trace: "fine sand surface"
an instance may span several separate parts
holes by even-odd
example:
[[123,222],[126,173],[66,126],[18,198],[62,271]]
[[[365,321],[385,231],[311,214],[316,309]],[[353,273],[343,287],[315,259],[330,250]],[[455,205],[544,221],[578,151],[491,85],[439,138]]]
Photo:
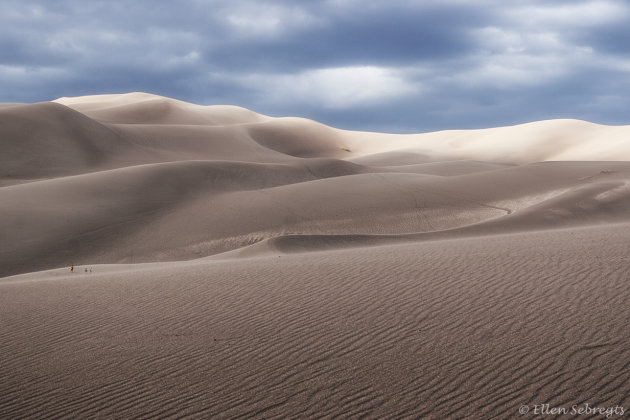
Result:
[[[524,405],[548,404],[552,407],[630,407],[630,126],[610,127],[574,120],[552,120],[499,128],[402,135],[342,131],[301,118],[272,118],[233,106],[200,106],[144,93],[63,98],[51,103],[0,105],[0,418],[472,418],[523,418],[517,410]],[[579,418],[606,418],[592,413]]]

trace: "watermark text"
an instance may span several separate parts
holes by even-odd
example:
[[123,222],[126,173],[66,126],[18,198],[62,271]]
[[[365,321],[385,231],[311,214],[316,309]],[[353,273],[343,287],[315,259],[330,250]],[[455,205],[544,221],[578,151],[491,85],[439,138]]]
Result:
[[573,405],[569,407],[553,406],[549,404],[522,405],[518,410],[521,415],[551,415],[555,416],[562,415],[572,415],[576,416],[587,415],[591,416],[596,415],[602,416],[606,418],[610,418],[614,416],[623,416],[626,411],[622,406],[599,407],[593,406],[587,403],[583,403],[585,404]]

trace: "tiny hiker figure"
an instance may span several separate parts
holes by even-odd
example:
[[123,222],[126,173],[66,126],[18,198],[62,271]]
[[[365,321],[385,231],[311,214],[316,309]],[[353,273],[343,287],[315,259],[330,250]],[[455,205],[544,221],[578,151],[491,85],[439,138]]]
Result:
[[73,268],[73,264],[72,266],[71,264],[70,271],[73,272],[74,266]]

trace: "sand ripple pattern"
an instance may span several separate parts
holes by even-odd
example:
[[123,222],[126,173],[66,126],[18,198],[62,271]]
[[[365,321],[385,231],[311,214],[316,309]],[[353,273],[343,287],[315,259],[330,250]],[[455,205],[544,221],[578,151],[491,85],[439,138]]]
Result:
[[3,360],[0,366],[0,417],[5,418],[313,418],[511,418],[521,404],[630,406],[630,324],[627,242],[630,225],[415,243],[290,255],[282,254],[242,259],[237,265],[229,260],[189,264],[173,263],[137,271],[53,276],[26,282],[24,277],[7,278],[0,286],[0,306]]

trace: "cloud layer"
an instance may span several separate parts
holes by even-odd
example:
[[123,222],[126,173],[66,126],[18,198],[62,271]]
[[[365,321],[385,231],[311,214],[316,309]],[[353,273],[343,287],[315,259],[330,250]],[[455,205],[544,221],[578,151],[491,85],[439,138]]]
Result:
[[176,2],[101,0],[83,1],[0,0],[0,102],[32,102],[85,94],[145,91],[203,104],[234,104],[272,115],[306,116],[340,128],[404,132],[416,132],[452,128],[488,127],[551,118],[579,118],[607,124],[629,124],[630,89],[630,5],[622,0],[520,0],[509,2],[494,0],[361,1],[355,0],[294,1],[282,0],[184,0]]

